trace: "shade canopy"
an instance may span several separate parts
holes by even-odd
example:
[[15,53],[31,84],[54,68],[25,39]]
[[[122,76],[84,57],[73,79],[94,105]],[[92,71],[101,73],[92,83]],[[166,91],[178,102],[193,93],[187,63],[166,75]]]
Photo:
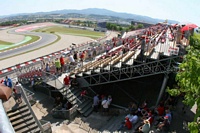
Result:
[[12,93],[12,89],[8,87],[3,84],[0,84],[0,99],[1,99],[5,101],[9,99]]
[[184,31],[188,31],[197,27],[199,27],[197,25],[193,24],[189,24],[185,25],[184,27],[182,27],[181,31],[183,32]]

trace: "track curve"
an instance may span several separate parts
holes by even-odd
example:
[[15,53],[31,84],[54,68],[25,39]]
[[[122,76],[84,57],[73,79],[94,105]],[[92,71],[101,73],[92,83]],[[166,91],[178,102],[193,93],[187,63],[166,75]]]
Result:
[[6,58],[18,54],[31,50],[38,48],[42,46],[44,46],[55,41],[57,38],[57,36],[52,34],[42,33],[27,31],[20,32],[20,33],[14,31],[17,29],[13,29],[11,30],[7,33],[14,34],[29,35],[39,36],[41,38],[37,41],[30,44],[32,45],[28,45],[21,47],[20,47],[16,49],[10,50],[0,53],[0,57],[1,57],[0,59]]

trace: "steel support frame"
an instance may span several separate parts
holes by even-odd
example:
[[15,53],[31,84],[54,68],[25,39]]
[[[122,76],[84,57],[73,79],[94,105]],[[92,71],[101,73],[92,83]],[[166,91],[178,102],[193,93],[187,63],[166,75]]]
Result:
[[132,66],[127,67],[105,72],[100,73],[87,76],[81,78],[85,78],[89,83],[89,86],[101,85],[104,84],[117,82],[122,81],[139,78],[155,75],[162,74],[168,75],[168,73],[172,72],[176,69],[173,69],[173,63],[175,63],[177,58],[179,58],[179,56],[174,56],[168,58],[150,62]]

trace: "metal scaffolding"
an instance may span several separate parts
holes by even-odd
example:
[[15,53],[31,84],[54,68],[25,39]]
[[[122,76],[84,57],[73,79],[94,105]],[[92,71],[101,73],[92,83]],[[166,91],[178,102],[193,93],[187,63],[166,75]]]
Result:
[[137,65],[125,67],[120,68],[116,70],[114,70],[93,74],[87,76],[79,77],[80,78],[84,79],[88,82],[87,87],[111,83],[123,81],[133,79],[145,77],[159,74],[163,74],[168,75],[168,73],[178,71],[173,66],[177,61],[180,57],[178,56],[173,56],[165,59],[158,60],[146,63],[144,63]]

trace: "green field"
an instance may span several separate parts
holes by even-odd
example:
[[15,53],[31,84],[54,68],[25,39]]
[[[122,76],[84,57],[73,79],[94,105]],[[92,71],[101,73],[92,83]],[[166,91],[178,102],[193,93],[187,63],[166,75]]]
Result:
[[1,44],[6,45],[11,45],[12,43],[11,42],[7,42],[0,40],[0,46]]
[[38,40],[39,40],[40,37],[36,36],[29,35],[24,37],[26,38],[22,41],[18,43],[15,43],[15,44],[3,41],[0,41],[0,52],[11,49],[21,46],[29,44]]
[[82,36],[89,37],[95,39],[99,38],[106,35],[104,34],[106,33],[100,32],[98,32],[87,30],[75,28],[70,28],[62,26],[52,26],[54,27],[43,28],[35,30],[35,32],[39,32],[52,33],[58,33],[72,35],[78,36]]

